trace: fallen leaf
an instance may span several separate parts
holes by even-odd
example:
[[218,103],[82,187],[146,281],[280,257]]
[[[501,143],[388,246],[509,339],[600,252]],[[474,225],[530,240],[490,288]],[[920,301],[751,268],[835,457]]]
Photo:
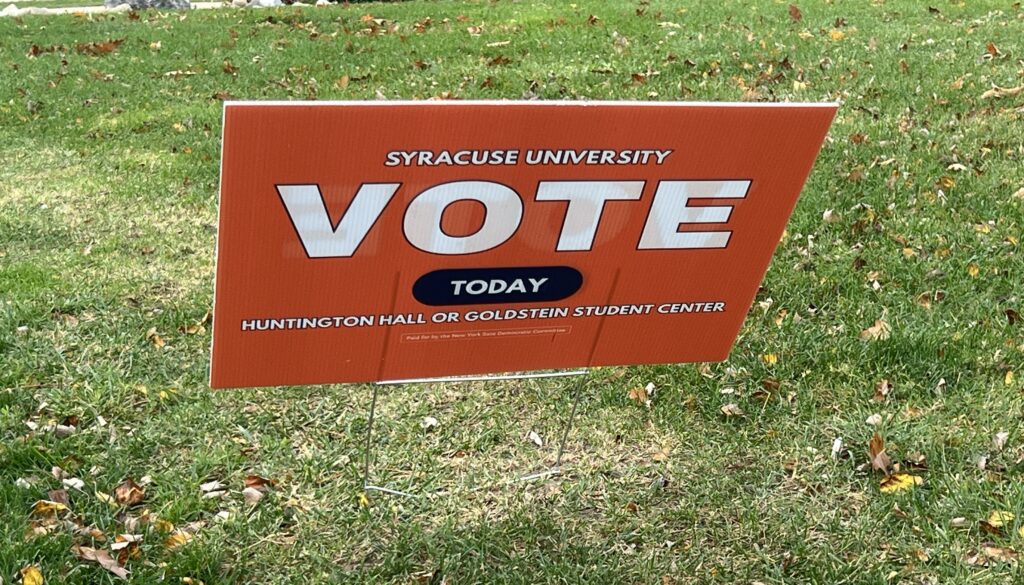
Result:
[[234,65],[230,59],[225,59],[223,62],[222,69],[224,73],[231,75],[236,75],[238,71],[238,67]]
[[93,56],[102,56],[114,52],[121,44],[125,42],[124,38],[120,39],[110,40],[103,42],[80,43],[75,45],[76,52]]
[[860,339],[867,341],[884,340],[889,338],[891,333],[891,326],[881,318],[875,321],[874,325],[864,330],[860,333]]
[[105,550],[76,545],[71,548],[72,553],[82,560],[95,562],[111,573],[122,579],[127,579],[129,571],[123,567]]
[[193,538],[192,535],[182,530],[177,530],[164,540],[164,544],[165,548],[172,550],[182,546],[187,543]]
[[761,358],[764,363],[769,366],[774,365],[778,362],[778,356],[773,353],[762,354]]
[[875,386],[874,394],[872,400],[876,402],[884,402],[887,398],[894,388],[890,381],[886,379],[881,379]]
[[737,404],[733,403],[728,404],[724,405],[719,409],[725,416],[730,417],[736,416],[739,417],[744,416],[744,412]]
[[967,268],[968,274],[973,278],[977,277],[980,272],[979,266],[975,263],[970,263]]
[[84,481],[78,478],[67,478],[62,480],[63,485],[68,488],[82,490],[84,487]]
[[846,35],[843,31],[833,29],[829,34],[830,38],[834,41],[840,41],[844,39]]
[[823,212],[822,219],[826,224],[832,224],[837,223],[841,221],[841,217],[832,209],[828,209]]
[[118,553],[117,562],[122,566],[130,559],[136,558],[140,555],[139,545],[143,540],[143,536],[138,534],[120,534],[115,537],[115,542],[111,544],[111,550]]
[[349,86],[350,80],[350,75],[344,75],[335,82],[335,86],[339,89],[344,90]]
[[1004,313],[1008,321],[1008,325],[1014,325],[1021,320],[1019,313],[1013,309],[1005,309]]
[[993,562],[1004,562],[1012,565],[1016,565],[1020,555],[1013,549],[986,545],[982,547],[981,551],[971,556],[966,559],[968,564],[974,566],[988,566]]
[[65,506],[69,506],[69,499],[66,490],[62,489],[58,489],[56,490],[50,490],[47,494],[48,500],[54,502],[59,503]]
[[159,348],[163,348],[166,344],[163,338],[159,335],[157,333],[156,327],[151,327],[146,333],[146,338],[152,342],[155,346]]
[[264,492],[252,487],[247,487],[243,489],[242,494],[245,500],[248,505],[253,506],[257,504],[264,496]]
[[1007,370],[1004,376],[1004,383],[1007,387],[1013,385],[1014,379],[1014,372],[1011,370]]
[[882,423],[882,415],[876,413],[869,416],[866,420],[866,424],[873,426],[876,426]]
[[905,473],[896,473],[882,479],[879,490],[883,493],[893,493],[908,490],[923,483],[923,478],[913,475]]
[[993,449],[996,451],[1000,451],[1004,448],[1009,436],[1009,432],[1002,431],[996,433],[993,437],[992,441]]
[[421,429],[428,430],[437,426],[439,421],[434,417],[430,416],[425,416],[420,423]]
[[997,86],[994,86],[982,94],[981,99],[997,99],[1016,96],[1024,92],[1024,85],[1010,88],[1005,88]]
[[30,514],[34,517],[39,518],[53,517],[69,509],[65,504],[53,501],[45,500],[39,500],[33,504],[32,509]]
[[1006,511],[992,511],[986,521],[991,526],[997,528],[1001,528],[1009,524],[1014,520],[1015,516],[1012,512]]
[[876,431],[873,435],[869,443],[869,453],[872,469],[880,471],[888,475],[888,471],[891,465],[891,460],[885,451],[884,440]]
[[115,500],[120,504],[128,506],[133,506],[142,502],[145,497],[145,493],[142,487],[137,484],[131,478],[127,478],[115,487]]
[[527,436],[527,439],[532,442],[539,447],[543,446],[543,441],[539,434],[534,431],[535,430],[530,430]]
[[644,388],[637,387],[630,390],[628,394],[629,399],[639,404],[643,405],[647,403],[648,397],[647,393]]
[[788,10],[789,15],[793,22],[799,22],[802,18],[802,14],[800,10],[796,5],[790,4]]
[[108,494],[97,490],[94,494],[99,501],[112,506],[116,506],[117,504],[114,498]]
[[22,585],[44,585],[44,578],[39,568],[34,565],[30,565],[21,569],[20,573],[22,580]]
[[917,305],[930,310],[932,307],[932,293],[928,292],[925,292],[920,294],[916,297],[915,302]]
[[667,446],[663,447],[652,455],[652,459],[657,462],[663,462],[667,460],[671,452],[671,448]]
[[207,482],[200,485],[201,492],[205,493],[224,490],[224,485],[219,481],[215,480],[213,481]]
[[268,491],[275,485],[274,481],[255,474],[249,474],[244,480],[244,486],[266,491]]
[[831,458],[834,460],[838,460],[838,459],[843,447],[843,441],[841,437],[837,437],[833,442],[831,452]]

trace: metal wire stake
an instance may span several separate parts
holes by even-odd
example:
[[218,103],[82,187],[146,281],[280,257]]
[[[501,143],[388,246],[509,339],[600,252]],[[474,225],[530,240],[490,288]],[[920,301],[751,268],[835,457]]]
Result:
[[580,381],[577,385],[577,389],[570,415],[567,421],[562,434],[557,452],[556,461],[553,470],[560,471],[560,465],[568,435],[572,427],[572,424],[575,416],[584,390],[586,377],[581,377]]
[[366,435],[366,439],[364,465],[364,481],[363,483],[364,491],[368,489],[369,484],[370,462],[372,454],[371,446],[372,430],[378,393],[378,386],[374,385]]

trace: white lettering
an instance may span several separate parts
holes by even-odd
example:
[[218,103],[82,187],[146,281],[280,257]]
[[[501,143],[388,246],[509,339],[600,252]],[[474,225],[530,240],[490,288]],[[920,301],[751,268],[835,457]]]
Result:
[[570,251],[589,250],[593,244],[606,200],[639,200],[644,186],[644,181],[546,181],[539,184],[536,197],[536,201],[569,201],[556,249],[558,251]]
[[[406,237],[411,244],[423,251],[444,255],[472,254],[497,247],[509,239],[519,227],[523,212],[523,202],[515,191],[498,183],[483,181],[458,181],[435,186],[424,191],[409,204],[404,219],[404,229]],[[453,203],[466,200],[477,201],[485,206],[486,211],[484,221],[478,231],[466,236],[448,236],[441,228],[442,217],[446,208]]]
[[663,181],[658,185],[645,227],[637,249],[713,249],[726,247],[732,233],[727,231],[679,232],[680,224],[726,223],[729,219],[733,206],[706,206],[692,207],[688,205],[690,199],[719,198],[745,198],[751,181]]
[[360,187],[347,210],[336,226],[333,225],[318,185],[278,185],[277,190],[306,252],[310,258],[339,257],[351,257],[400,186],[400,182],[384,184],[365,184]]

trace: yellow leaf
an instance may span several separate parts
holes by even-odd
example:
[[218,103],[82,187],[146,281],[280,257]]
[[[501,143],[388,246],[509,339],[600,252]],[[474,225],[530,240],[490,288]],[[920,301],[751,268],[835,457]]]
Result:
[[778,362],[778,358],[776,354],[772,353],[768,353],[761,356],[763,362],[767,365],[774,365]]
[[174,530],[174,526],[171,522],[161,518],[156,519],[152,520],[152,524],[155,529],[161,532],[168,533],[172,532]]
[[806,40],[811,39],[815,36],[810,32],[805,30],[798,33],[799,38]]
[[366,493],[362,491],[359,496],[359,502],[360,506],[365,507],[369,507],[370,501]]
[[1024,538],[1024,525],[1021,525],[1018,529],[1018,535],[1022,538]]
[[179,530],[169,536],[164,542],[164,546],[168,549],[175,549],[185,544],[191,540],[192,536],[186,532]]
[[1005,385],[1009,386],[1013,384],[1014,380],[1014,373],[1012,370],[1008,370],[1005,375],[1004,380]]
[[839,30],[833,29],[835,30],[830,31],[829,35],[832,40],[837,41],[843,40],[846,36],[844,32]]
[[980,269],[978,265],[974,263],[970,263],[967,268],[968,274],[973,278],[979,276]]
[[96,498],[101,502],[109,505],[113,507],[118,507],[117,503],[112,496],[104,492],[96,490],[95,494]]
[[998,528],[1002,527],[1010,523],[1014,520],[1015,516],[1012,512],[1006,511],[993,511],[988,517],[987,521],[990,526]]
[[23,585],[44,585],[44,578],[38,567],[31,565],[33,566],[28,566],[20,570]]
[[39,500],[32,506],[32,515],[37,516],[49,516],[68,510],[67,506],[61,503],[47,500]]
[[883,479],[880,485],[880,491],[883,493],[894,493],[911,489],[917,485],[921,485],[924,480],[920,477],[905,473],[896,473]]

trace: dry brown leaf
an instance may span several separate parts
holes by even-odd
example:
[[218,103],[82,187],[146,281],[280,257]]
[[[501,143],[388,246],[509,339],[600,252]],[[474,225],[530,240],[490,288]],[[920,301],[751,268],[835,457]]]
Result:
[[875,386],[874,394],[872,400],[876,402],[884,402],[887,398],[894,388],[890,381],[886,379],[881,379]]
[[146,496],[143,488],[137,484],[131,478],[127,478],[115,487],[115,500],[120,504],[127,506],[133,506],[142,502]]
[[796,5],[790,4],[788,10],[789,15],[793,22],[799,22],[802,18],[802,14],[800,10]]
[[80,43],[75,45],[76,52],[93,56],[102,56],[114,52],[121,44],[125,42],[124,38],[121,39],[111,40],[104,42],[100,42]]
[[264,496],[264,492],[253,487],[247,487],[243,489],[242,494],[247,504],[254,507]]
[[884,340],[889,338],[891,333],[891,326],[881,318],[875,321],[874,325],[864,330],[860,333],[860,339],[867,341]]
[[139,546],[143,539],[143,535],[131,534],[120,534],[115,537],[115,542],[111,544],[111,550],[118,553],[117,561],[122,566],[130,559],[136,558],[140,555]]
[[872,435],[869,445],[869,453],[872,469],[880,471],[888,475],[891,464],[891,460],[885,451],[884,440],[877,432]]
[[642,405],[646,404],[648,398],[647,393],[644,388],[637,387],[630,390],[628,394],[629,399]]
[[932,309],[932,293],[928,292],[925,292],[918,295],[915,300],[915,303],[925,309]]
[[966,560],[969,565],[976,566],[988,566],[995,562],[1007,563],[1013,565],[1017,564],[1019,557],[1019,553],[1012,548],[1008,548],[992,546],[983,546],[981,551],[973,555],[969,556]]
[[728,404],[724,405],[719,409],[725,416],[730,417],[736,416],[739,417],[744,416],[744,412],[737,404],[733,403]]
[[111,573],[122,579],[127,580],[129,571],[123,567],[105,550],[76,545],[71,548],[72,553],[82,560],[95,562]]
[[997,86],[994,86],[982,94],[981,99],[999,99],[1007,97],[1014,97],[1024,92],[1024,85],[1020,85],[1012,88],[1005,88]]
[[69,500],[68,495],[66,490],[62,489],[57,489],[48,491],[47,496],[49,501],[53,502],[58,503],[65,506],[69,506]]
[[155,327],[151,327],[146,333],[146,338],[152,342],[155,346],[159,348],[163,348],[166,344],[165,340],[161,336],[157,334],[157,331]]

